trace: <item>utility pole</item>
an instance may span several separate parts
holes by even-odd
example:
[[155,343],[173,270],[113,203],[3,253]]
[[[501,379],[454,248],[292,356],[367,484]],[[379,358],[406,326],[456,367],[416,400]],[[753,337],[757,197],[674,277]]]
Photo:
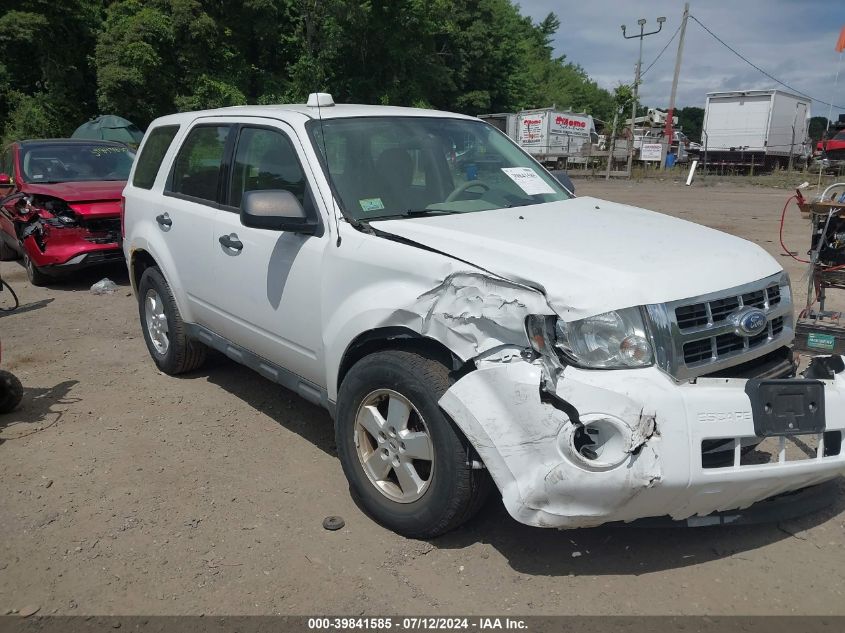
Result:
[[[673,137],[673,120],[676,97],[677,87],[682,61],[685,34],[689,13],[689,3],[685,2],[679,36],[679,40],[668,112],[665,128],[664,135],[667,145],[667,155],[671,148]],[[680,141],[679,143],[679,154],[680,156]]]
[[665,128],[665,135],[669,140],[669,144],[671,144],[673,133],[673,120],[676,97],[677,87],[681,67],[685,34],[689,13],[689,2],[684,4],[684,10],[680,29],[678,46],[675,67],[667,118]]
[[639,52],[638,61],[636,67],[634,84],[633,89],[633,97],[631,123],[630,127],[631,137],[631,142],[629,150],[627,166],[628,176],[631,177],[634,146],[634,124],[638,103],[638,88],[640,81],[642,56],[643,38],[660,32],[666,19],[665,17],[657,17],[658,26],[657,30],[645,33],[644,28],[647,20],[642,18],[637,21],[641,33],[629,36],[626,33],[626,26],[622,24],[621,28],[625,39],[639,38]]

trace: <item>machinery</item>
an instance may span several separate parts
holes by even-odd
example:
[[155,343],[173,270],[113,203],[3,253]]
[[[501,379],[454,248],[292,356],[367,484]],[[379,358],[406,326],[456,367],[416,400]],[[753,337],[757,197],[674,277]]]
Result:
[[783,245],[783,215],[781,223],[781,246],[796,259],[808,264],[809,268],[806,305],[799,315],[796,327],[795,347],[796,351],[812,354],[845,354],[845,312],[826,309],[827,290],[845,290],[845,182],[832,184],[819,196],[811,201],[805,200],[799,189],[794,196],[802,213],[811,220],[811,246],[807,260],[796,257]]

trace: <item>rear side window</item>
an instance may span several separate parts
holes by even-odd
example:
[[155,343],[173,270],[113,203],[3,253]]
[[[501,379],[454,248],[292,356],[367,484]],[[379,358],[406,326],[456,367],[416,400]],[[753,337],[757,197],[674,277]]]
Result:
[[142,152],[137,160],[137,164],[133,178],[133,185],[140,188],[151,189],[153,185],[162,161],[175,136],[179,129],[178,125],[158,127],[150,131]]
[[187,136],[176,158],[171,177],[169,192],[213,202],[217,201],[218,182],[220,170],[230,126],[196,126]]

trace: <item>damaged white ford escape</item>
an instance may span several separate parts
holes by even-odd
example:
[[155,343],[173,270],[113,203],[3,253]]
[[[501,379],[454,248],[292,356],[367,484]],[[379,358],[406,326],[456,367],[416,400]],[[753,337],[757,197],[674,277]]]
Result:
[[[467,521],[496,487],[508,511],[517,521],[536,526],[571,528],[660,516],[682,519],[735,509],[835,478],[845,470],[841,441],[845,418],[845,374],[817,370],[811,378],[796,378],[791,353],[793,309],[789,279],[776,261],[755,244],[702,226],[634,207],[573,195],[497,129],[473,117],[429,110],[334,104],[329,94],[314,94],[307,105],[238,107],[165,116],[151,123],[124,193],[124,247],[146,344],[158,368],[171,375],[197,369],[212,347],[330,411],[335,421],[337,450],[352,491],[373,518],[401,534],[431,538]],[[776,447],[768,461],[752,458],[767,441]],[[807,450],[796,456],[786,448],[795,439]]]

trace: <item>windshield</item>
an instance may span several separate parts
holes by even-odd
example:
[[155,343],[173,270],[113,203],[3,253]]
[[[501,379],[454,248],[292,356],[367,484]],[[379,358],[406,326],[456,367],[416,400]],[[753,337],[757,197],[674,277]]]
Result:
[[30,145],[23,145],[21,149],[21,162],[23,179],[29,183],[47,183],[93,181],[126,181],[134,158],[134,152],[125,146],[94,142],[74,143],[37,143]]
[[495,128],[481,121],[427,117],[365,117],[313,121],[308,125],[312,141],[328,168],[328,175],[346,213],[358,220],[469,212],[529,205],[568,199],[569,195],[557,181]]

